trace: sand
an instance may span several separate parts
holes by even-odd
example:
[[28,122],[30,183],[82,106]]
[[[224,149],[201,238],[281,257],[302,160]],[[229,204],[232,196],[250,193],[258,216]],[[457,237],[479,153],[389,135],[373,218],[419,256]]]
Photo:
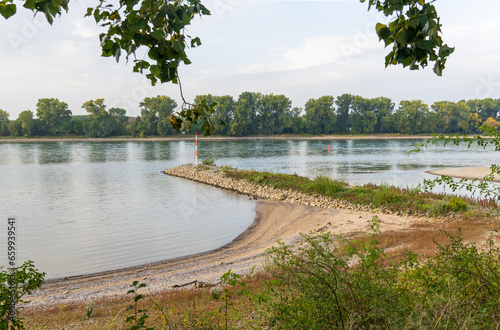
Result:
[[[457,178],[474,179],[478,179],[480,180],[491,173],[491,169],[488,167],[464,167],[460,168],[449,168],[440,170],[432,171],[428,171],[427,173],[440,176],[443,175],[452,177]],[[495,174],[493,181],[496,182],[500,182],[500,176]]]
[[[304,205],[292,205],[281,201],[259,200],[256,206],[256,218],[253,224],[230,244],[214,251],[157,263],[92,275],[72,277],[68,279],[47,281],[39,292],[28,298],[31,302],[27,308],[41,309],[51,306],[102,298],[123,297],[134,279],[148,284],[144,292],[158,292],[164,290],[173,290],[172,286],[186,283],[194,280],[213,283],[218,282],[221,275],[230,270],[245,275],[254,265],[257,269],[262,269],[266,257],[265,250],[273,246],[277,246],[276,240],[279,239],[289,244],[300,238],[299,234],[317,230],[330,222],[324,229],[347,237],[370,230],[368,222],[375,214],[370,212],[353,211],[341,209],[326,209]],[[403,230],[418,222],[426,221],[425,219],[394,215],[377,214],[381,221],[381,230]]]

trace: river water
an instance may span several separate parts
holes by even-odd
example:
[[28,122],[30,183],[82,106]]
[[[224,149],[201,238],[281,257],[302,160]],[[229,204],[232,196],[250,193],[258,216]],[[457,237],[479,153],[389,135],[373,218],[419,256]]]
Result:
[[[190,141],[169,142],[58,142],[36,143],[0,143],[0,217],[15,216],[18,222],[17,241],[17,265],[30,258],[39,270],[47,272],[47,278],[77,275],[138,265],[215,249],[228,243],[242,232],[253,222],[255,202],[247,197],[202,184],[164,175],[160,171],[180,164],[194,162],[194,143]],[[449,167],[488,166],[499,157],[491,150],[470,150],[465,147],[453,148],[432,147],[417,154],[406,155],[418,140],[336,140],[328,141],[306,140],[282,141],[259,140],[253,141],[204,141],[200,139],[198,146],[200,159],[212,157],[217,165],[229,165],[244,169],[252,169],[309,176],[325,175],[346,180],[351,184],[384,183],[400,186],[414,186],[426,178],[433,178],[424,171]],[[0,232],[0,265],[6,265],[6,220]]]

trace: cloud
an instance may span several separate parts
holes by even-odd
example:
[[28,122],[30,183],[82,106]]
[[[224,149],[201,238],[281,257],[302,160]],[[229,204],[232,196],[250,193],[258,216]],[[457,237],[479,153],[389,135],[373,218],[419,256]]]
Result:
[[72,21],[71,24],[72,28],[73,29],[68,32],[70,36],[76,36],[86,38],[96,38],[99,34],[99,32],[95,24],[91,24],[89,23],[89,19],[78,19],[80,20]]
[[269,51],[268,60],[262,62],[239,66],[232,70],[232,74],[250,74],[272,72],[291,71],[311,68],[328,64],[343,62],[349,62],[354,58],[379,47],[378,40],[375,34],[359,33],[359,34],[343,36],[315,36],[306,38],[300,47]]

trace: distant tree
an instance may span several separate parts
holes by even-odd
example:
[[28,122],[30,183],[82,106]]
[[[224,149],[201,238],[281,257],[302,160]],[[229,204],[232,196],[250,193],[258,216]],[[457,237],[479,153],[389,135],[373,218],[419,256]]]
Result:
[[336,132],[342,134],[347,133],[348,128],[350,123],[349,122],[349,117],[352,110],[352,104],[354,96],[350,94],[343,94],[339,95],[335,101],[336,107],[337,105],[336,112]]
[[108,113],[113,124],[113,131],[112,135],[122,135],[126,133],[126,127],[128,119],[126,115],[126,110],[121,108],[110,108]]
[[135,137],[142,134],[142,136],[144,136],[145,126],[144,122],[142,120],[141,116],[137,116],[130,124],[127,128],[128,133],[132,136]]
[[377,118],[376,123],[374,130],[379,133],[388,133],[393,131],[393,118],[392,118],[394,111],[395,106],[391,99],[386,97],[380,97],[371,99],[371,104],[373,111]]
[[367,99],[360,96],[354,96],[352,103],[352,112],[350,116],[350,121],[353,131],[357,133],[373,133],[377,122],[377,115],[375,112],[376,108],[374,107],[374,103],[371,99]]
[[428,131],[428,127],[429,109],[427,105],[420,100],[416,100],[408,101],[404,100],[400,102],[399,107],[394,116],[394,120],[395,126],[396,131],[405,134],[414,134],[425,133]]
[[290,112],[291,122],[289,127],[284,129],[284,133],[300,134],[305,133],[305,128],[306,124],[305,119],[303,115],[303,109],[298,107],[294,107]]
[[42,124],[43,130],[49,134],[54,135],[64,131],[64,128],[67,123],[71,121],[71,116],[72,112],[68,108],[67,103],[61,102],[55,98],[48,98],[44,99],[39,99],[36,106],[37,108],[37,116],[40,120]]
[[306,129],[308,134],[330,134],[334,132],[335,128],[335,124],[336,120],[334,112],[334,100],[333,96],[324,96],[317,99],[311,99],[306,102],[305,107]]
[[106,106],[104,103],[104,99],[99,99],[86,101],[82,106],[82,108],[85,109],[88,114],[88,118],[83,121],[82,125],[83,131],[87,137],[107,137],[113,135],[115,124],[112,119],[110,115],[106,110]]
[[260,106],[260,100],[262,97],[262,93],[248,92],[243,92],[239,97],[235,104],[234,119],[230,125],[230,134],[238,136],[245,136],[258,134],[258,123],[257,121],[258,109]]
[[489,118],[498,119],[498,115],[500,111],[500,99],[495,100],[491,98],[487,98],[485,99],[478,99],[470,100],[466,101],[467,105],[471,108],[470,112],[478,114],[480,120],[484,122]]
[[441,133],[449,132],[449,127],[450,127],[452,111],[454,104],[453,102],[445,101],[438,101],[431,105],[432,112],[434,113],[433,120],[436,132]]
[[474,112],[473,114],[472,111],[469,115],[469,123],[467,133],[478,133],[480,128],[482,125],[482,121],[479,117],[478,113]]
[[170,123],[169,117],[177,107],[176,101],[169,97],[164,95],[159,95],[155,97],[147,97],[140,103],[141,111],[141,116],[143,124],[142,126],[144,135],[165,135],[173,133]]
[[10,128],[9,113],[1,109],[0,110],[0,136],[8,136],[10,133]]
[[496,120],[491,117],[489,117],[483,124],[483,126],[488,127],[492,127],[498,129],[499,125],[500,127],[500,122]]
[[86,116],[72,116],[71,125],[71,133],[77,135],[83,135],[85,134],[83,130],[83,121],[89,118]]
[[13,137],[18,137],[22,135],[20,123],[14,120],[9,122],[9,127],[10,135]]
[[31,137],[35,129],[35,120],[33,116],[33,112],[29,110],[25,110],[20,113],[16,122],[19,125],[20,131],[18,134],[26,137]]
[[469,129],[470,112],[471,108],[463,100],[454,104],[451,112],[450,129],[451,129],[450,133],[468,133]]
[[283,95],[267,94],[269,95],[263,95],[260,101],[260,105],[258,117],[259,119],[259,133],[262,134],[272,135],[277,134],[282,134],[286,127],[291,126],[291,116],[290,112],[292,103],[290,99]]

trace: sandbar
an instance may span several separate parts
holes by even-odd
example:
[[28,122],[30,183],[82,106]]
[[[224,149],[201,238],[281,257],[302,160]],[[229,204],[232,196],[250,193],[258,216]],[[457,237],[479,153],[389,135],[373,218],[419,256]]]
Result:
[[[483,178],[491,173],[491,169],[488,167],[463,167],[459,168],[450,168],[432,171],[428,171],[427,173],[440,176],[444,175],[456,178],[472,179],[482,180]],[[494,175],[493,182],[500,182],[500,175]]]

